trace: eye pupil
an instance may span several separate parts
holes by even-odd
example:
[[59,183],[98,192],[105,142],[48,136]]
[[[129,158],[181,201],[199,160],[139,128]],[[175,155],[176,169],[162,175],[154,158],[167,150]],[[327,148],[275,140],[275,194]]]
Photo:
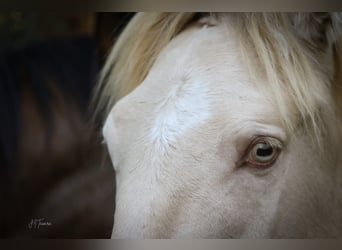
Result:
[[257,150],[256,155],[259,156],[263,157],[266,156],[272,155],[273,151],[273,148],[269,145],[266,144],[265,147],[259,148]]
[[275,149],[270,143],[266,142],[260,142],[256,144],[253,149],[253,155],[254,161],[259,162],[265,163],[271,160],[272,160],[275,155]]

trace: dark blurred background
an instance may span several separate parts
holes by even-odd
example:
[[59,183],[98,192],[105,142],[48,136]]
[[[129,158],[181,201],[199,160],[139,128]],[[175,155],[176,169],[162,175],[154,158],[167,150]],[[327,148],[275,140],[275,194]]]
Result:
[[90,105],[92,93],[100,70],[111,48],[122,30],[135,13],[70,13],[56,14],[9,12],[0,14],[0,173],[0,238],[108,238],[111,234],[115,204],[115,180],[114,173],[105,148],[101,142],[101,117],[94,118]]

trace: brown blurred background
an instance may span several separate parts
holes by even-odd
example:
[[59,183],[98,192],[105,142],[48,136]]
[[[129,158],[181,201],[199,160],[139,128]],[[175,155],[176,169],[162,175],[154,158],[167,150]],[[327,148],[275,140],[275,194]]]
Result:
[[0,110],[1,114],[0,135],[0,238],[108,238],[111,234],[115,204],[115,180],[114,173],[101,139],[101,117],[93,118],[90,106],[92,92],[97,80],[99,72],[111,47],[120,33],[135,13],[87,13],[77,14],[73,13],[54,14],[13,12],[0,14]]

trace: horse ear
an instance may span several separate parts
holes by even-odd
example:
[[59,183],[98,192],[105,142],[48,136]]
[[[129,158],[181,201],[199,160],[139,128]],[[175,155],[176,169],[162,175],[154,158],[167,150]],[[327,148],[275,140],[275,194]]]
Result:
[[300,13],[290,14],[290,19],[291,21],[297,36],[307,42],[316,49],[322,50],[331,46],[337,41],[342,32],[342,13]]

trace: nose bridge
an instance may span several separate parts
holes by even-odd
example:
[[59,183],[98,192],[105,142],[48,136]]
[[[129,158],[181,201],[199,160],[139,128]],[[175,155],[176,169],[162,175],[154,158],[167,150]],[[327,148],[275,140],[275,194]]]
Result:
[[[126,149],[126,144],[124,144],[125,154],[125,158],[120,167],[120,176],[117,175],[118,180],[116,206],[113,235],[114,238],[166,238],[170,237],[175,229],[178,215],[181,208],[183,199],[179,199],[179,197],[185,197],[185,192],[181,192],[183,185],[176,176],[172,174],[177,166],[175,158],[173,154],[177,154],[167,145],[159,145],[164,142],[157,139],[157,143],[147,130],[145,134],[138,138],[134,138],[134,146]],[[143,130],[141,124],[136,124],[135,130],[138,135]],[[166,130],[162,130],[152,134],[160,138]],[[126,141],[133,134],[130,134],[124,137]],[[154,126],[155,121],[150,121]],[[165,160],[166,156],[170,157]]]
[[117,209],[115,213],[113,236],[115,238],[170,238],[175,228],[178,215],[182,206],[181,201],[182,199],[176,199],[177,195],[175,190],[166,190],[160,183],[156,182],[149,186],[148,182],[149,182],[148,178],[144,178],[145,181],[133,187],[123,190],[122,188],[117,195]]

